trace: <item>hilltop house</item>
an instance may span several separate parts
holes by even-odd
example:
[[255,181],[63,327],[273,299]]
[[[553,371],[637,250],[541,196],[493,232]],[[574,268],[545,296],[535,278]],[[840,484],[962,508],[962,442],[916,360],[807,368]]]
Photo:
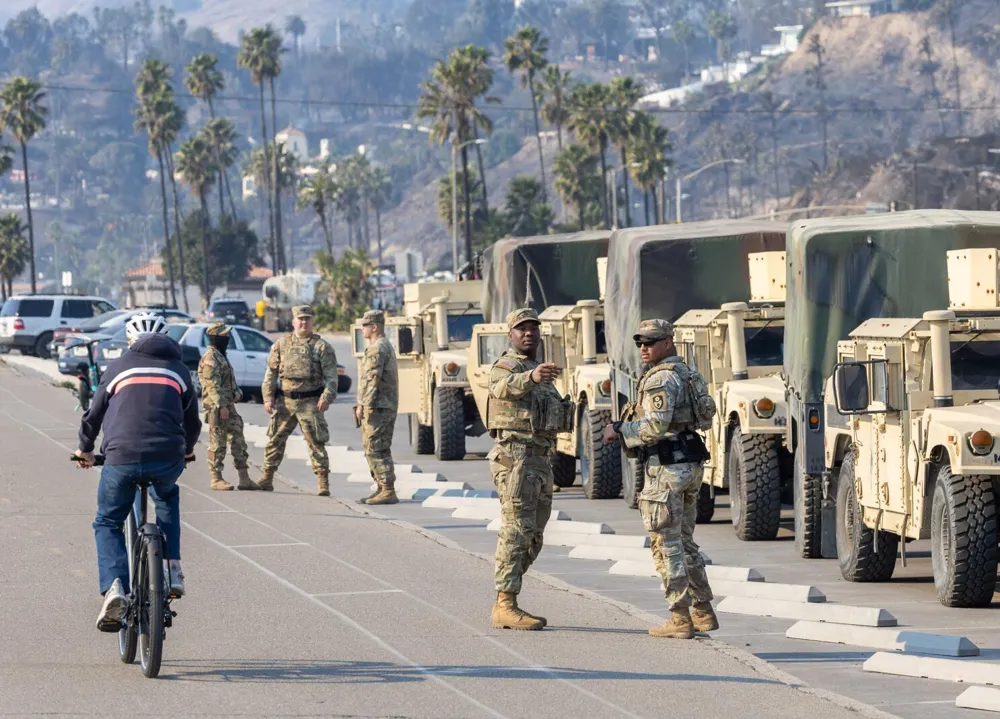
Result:
[[871,17],[900,11],[901,0],[837,0],[825,3],[830,15],[837,17],[847,17],[858,16]]

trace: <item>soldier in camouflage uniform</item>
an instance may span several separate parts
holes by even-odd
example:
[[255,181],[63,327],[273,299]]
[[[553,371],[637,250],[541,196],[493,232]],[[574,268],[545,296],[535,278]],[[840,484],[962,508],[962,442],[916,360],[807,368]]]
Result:
[[701,453],[684,442],[694,434],[695,418],[688,381],[689,376],[697,374],[677,355],[673,340],[673,326],[668,320],[654,319],[641,322],[634,339],[647,368],[639,381],[634,420],[607,425],[604,430],[604,442],[623,441],[627,448],[640,450],[639,460],[645,459],[645,482],[639,501],[641,515],[650,538],[654,563],[661,578],[672,617],[664,625],[648,630],[653,637],[692,638],[695,631],[712,631],[719,627],[711,602],[713,595],[707,579],[705,564],[693,536],[696,518],[696,502],[702,483]]
[[243,397],[236,383],[232,367],[225,354],[230,338],[231,328],[219,321],[206,330],[209,341],[209,345],[198,366],[198,375],[202,388],[202,403],[205,414],[205,425],[208,429],[209,437],[207,455],[211,480],[211,490],[233,490],[233,486],[223,479],[222,474],[226,452],[227,438],[231,445],[233,460],[239,476],[238,489],[243,490],[256,490],[260,488],[250,479],[248,472],[248,451],[244,436],[243,421],[235,406]]
[[511,345],[490,369],[487,426],[496,445],[487,456],[501,502],[502,518],[495,558],[495,584],[497,599],[490,616],[494,628],[537,630],[546,626],[546,618],[533,616],[518,607],[517,598],[522,586],[522,577],[540,553],[543,542],[543,532],[551,513],[553,482],[551,460],[558,432],[568,429],[573,407],[561,398],[552,383],[561,371],[552,363],[537,363],[534,358],[540,340],[538,315],[533,309],[517,309],[506,317]]
[[264,491],[273,491],[273,476],[283,457],[288,436],[300,425],[309,449],[311,463],[318,480],[318,495],[329,496],[329,461],[325,445],[329,438],[329,429],[324,414],[337,396],[338,377],[336,356],[332,347],[317,334],[313,333],[313,309],[307,305],[293,307],[293,332],[283,337],[272,345],[262,388],[265,409],[271,416],[268,431],[269,441],[266,449],[262,478],[257,482]]
[[394,349],[384,334],[385,315],[381,310],[370,310],[362,316],[362,333],[368,344],[362,359],[355,412],[356,418],[362,429],[364,450],[371,474],[378,488],[368,497],[360,501],[363,505],[397,504],[398,499],[394,490],[395,476],[391,447],[398,407],[398,373]]

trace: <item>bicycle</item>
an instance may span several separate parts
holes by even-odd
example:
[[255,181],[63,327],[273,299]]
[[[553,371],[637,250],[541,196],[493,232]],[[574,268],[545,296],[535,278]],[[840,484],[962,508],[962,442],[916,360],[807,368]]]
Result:
[[[169,557],[165,536],[156,524],[147,522],[148,487],[153,483],[151,479],[138,479],[138,505],[131,510],[125,520],[124,531],[129,563],[129,585],[128,606],[121,622],[104,631],[118,632],[121,662],[132,665],[138,652],[143,673],[148,678],[154,678],[159,674],[166,629],[172,626],[172,619],[178,615],[170,607],[171,599],[178,598],[169,595]],[[104,455],[95,455],[95,466],[104,465]],[[73,461],[80,461],[76,455],[70,455]],[[189,457],[184,462],[191,462],[195,458]]]
[[[88,363],[86,371],[81,371],[77,373],[78,385],[76,392],[78,399],[77,409],[81,409],[85,412],[89,410],[90,404],[102,378],[102,374],[98,360],[98,349],[94,346],[107,341],[105,337],[71,345],[66,349],[71,349],[82,345],[86,347]],[[121,355],[121,348],[105,348],[102,352],[104,357],[111,359],[114,353]]]

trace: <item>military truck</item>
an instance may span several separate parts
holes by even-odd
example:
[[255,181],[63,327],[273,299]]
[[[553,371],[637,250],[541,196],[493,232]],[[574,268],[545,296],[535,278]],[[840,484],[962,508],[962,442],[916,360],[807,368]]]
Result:
[[[745,302],[751,293],[748,260],[752,252],[784,251],[786,224],[767,221],[721,220],[618,230],[613,233],[609,244],[605,322],[611,372],[613,417],[621,420],[625,408],[636,399],[637,382],[642,372],[642,363],[632,337],[641,319],[661,318],[674,321],[690,309],[720,306],[729,302]],[[641,465],[621,452],[623,499],[635,509],[643,481]],[[706,506],[711,501],[713,486],[704,484],[699,505]],[[708,374],[703,364],[697,367]]]
[[609,232],[597,231],[523,239],[515,238],[498,242],[486,260],[485,315],[492,322],[474,328],[468,363],[472,389],[480,414],[485,416],[490,366],[508,346],[508,330],[503,320],[510,310],[528,305],[539,311],[541,323],[539,358],[556,364],[564,370],[555,384],[561,395],[571,397],[578,405],[573,431],[560,433],[552,463],[555,484],[561,488],[574,485],[578,458],[584,494],[593,499],[616,498],[621,490],[620,467],[616,448],[604,446],[600,436],[604,426],[611,421],[610,384],[604,337],[603,287]]
[[729,492],[732,522],[737,537],[745,541],[772,540],[777,536],[783,497],[791,498],[791,457],[784,445],[784,428],[787,418],[782,377],[785,286],[785,252],[750,253],[749,258],[750,302],[725,303],[720,309],[688,311],[675,322],[675,343],[680,354],[703,373],[718,408],[712,428],[703,434],[712,457],[705,467],[703,483],[712,490],[710,495],[700,494],[697,521],[709,522],[714,514],[714,491],[723,489]]
[[[483,322],[480,306],[482,281],[409,283],[404,286],[403,316],[387,317],[385,331],[396,352],[399,375],[399,413],[408,415],[410,440],[414,453],[424,455],[433,454],[442,461],[462,460],[466,455],[466,436],[478,437],[487,432],[472,396],[466,370],[466,364],[473,326]],[[359,363],[365,347],[359,320],[352,329],[352,350]]]
[[849,581],[887,581],[893,574],[901,538],[905,557],[905,541],[929,538],[935,587],[939,601],[948,607],[982,607],[991,605],[997,582],[998,550],[997,504],[1000,493],[1000,447],[995,446],[1000,430],[1000,313],[997,247],[947,251],[947,275],[951,301],[949,310],[926,311],[921,318],[872,319],[863,323],[838,345],[838,361],[832,379],[835,409],[851,418],[851,437],[836,477],[836,545],[841,574]]
[[950,250],[1000,247],[1000,220],[995,213],[945,210],[920,211],[796,221],[789,228],[787,252],[785,346],[783,373],[788,411],[785,442],[793,451],[793,480],[797,553],[806,558],[837,558],[837,479],[852,442],[854,419],[836,411],[832,378],[838,359],[838,342],[850,339],[850,333],[867,321],[879,318],[923,318],[923,313],[949,306],[945,252]]

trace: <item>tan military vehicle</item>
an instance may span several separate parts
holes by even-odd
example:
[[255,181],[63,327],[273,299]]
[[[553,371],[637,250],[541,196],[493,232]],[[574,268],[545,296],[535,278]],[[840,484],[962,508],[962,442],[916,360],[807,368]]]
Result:
[[922,318],[869,319],[838,344],[838,363],[834,369],[832,388],[837,412],[850,416],[851,441],[842,455],[836,484],[837,520],[836,532],[837,554],[842,574],[848,581],[883,581],[892,577],[901,537],[904,541],[929,538],[935,586],[940,603],[953,607],[981,607],[990,605],[996,588],[998,560],[997,495],[1000,490],[1000,449],[995,441],[1000,432],[1000,320],[998,248],[947,251],[950,309],[925,312]]
[[733,527],[738,538],[745,541],[772,540],[778,535],[783,494],[790,500],[791,457],[783,445],[787,412],[782,378],[785,287],[785,252],[776,251],[748,254],[751,301],[724,304],[720,309],[687,311],[675,323],[675,343],[680,354],[703,374],[719,410],[705,438],[712,456],[705,464],[704,485],[698,501],[698,522],[709,522],[714,514],[714,497],[716,489],[728,489]]
[[[615,446],[606,446],[600,437],[604,426],[611,422],[611,391],[604,336],[604,315],[601,303],[594,299],[578,301],[575,305],[559,305],[547,308],[539,314],[541,339],[537,360],[554,363],[564,370],[554,384],[561,395],[570,397],[576,404],[574,428],[558,435],[556,451],[552,463],[555,484],[560,487],[573,486],[579,458],[582,484],[586,497],[594,499],[618,498],[621,490],[619,449]],[[506,324],[483,324],[474,328],[468,359],[468,369],[473,394],[480,415],[485,417],[489,376],[493,363],[509,346]]]
[[[483,322],[480,306],[482,281],[410,283],[404,286],[403,315],[386,319],[386,335],[396,351],[399,376],[399,413],[408,415],[411,446],[416,454],[435,454],[438,459],[446,461],[461,460],[466,456],[466,436],[480,436],[486,432],[472,396],[466,370],[466,364],[473,326]],[[353,326],[352,341],[353,354],[360,360],[365,347],[359,321]]]

